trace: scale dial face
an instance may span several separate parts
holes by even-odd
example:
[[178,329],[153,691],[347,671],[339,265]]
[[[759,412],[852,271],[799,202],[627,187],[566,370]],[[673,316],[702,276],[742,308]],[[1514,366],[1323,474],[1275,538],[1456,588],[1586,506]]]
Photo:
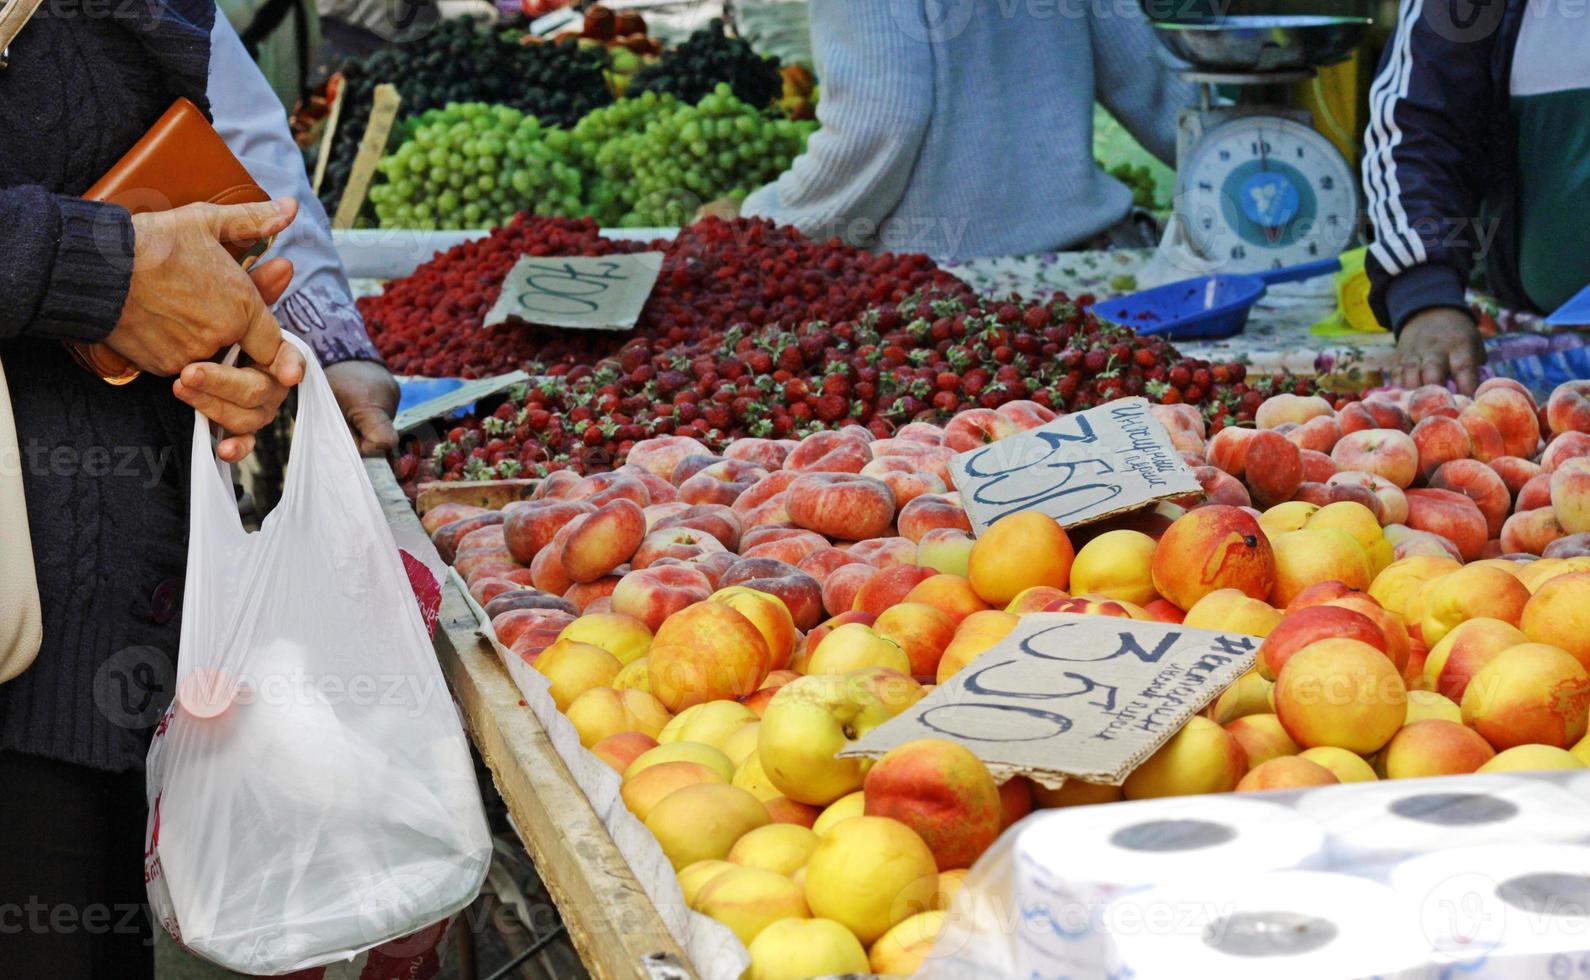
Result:
[[1219,263],[1224,271],[1251,272],[1284,267],[1336,255],[1349,245],[1356,225],[1359,203],[1355,176],[1349,164],[1325,137],[1297,121],[1273,116],[1241,116],[1209,129],[1186,156],[1178,175],[1177,210],[1191,241],[1206,258]]

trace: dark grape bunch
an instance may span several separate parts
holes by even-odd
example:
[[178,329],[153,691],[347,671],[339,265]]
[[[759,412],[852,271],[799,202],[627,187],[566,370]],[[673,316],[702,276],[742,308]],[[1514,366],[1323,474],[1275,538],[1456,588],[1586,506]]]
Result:
[[740,101],[759,109],[771,104],[783,94],[783,84],[777,58],[763,58],[743,39],[727,35],[722,20],[714,19],[678,46],[664,52],[658,61],[637,73],[628,91],[631,95],[646,91],[671,94],[683,102],[693,104],[714,91],[719,84],[727,83]]
[[347,89],[320,196],[328,210],[334,209],[344,190],[368,120],[375,85],[388,82],[396,85],[403,98],[399,116],[406,118],[453,103],[478,102],[505,106],[533,116],[546,126],[570,126],[590,111],[613,101],[603,73],[608,55],[603,49],[582,48],[575,42],[521,44],[513,35],[463,19],[444,21],[434,31],[405,45],[386,48],[344,66],[343,82]]

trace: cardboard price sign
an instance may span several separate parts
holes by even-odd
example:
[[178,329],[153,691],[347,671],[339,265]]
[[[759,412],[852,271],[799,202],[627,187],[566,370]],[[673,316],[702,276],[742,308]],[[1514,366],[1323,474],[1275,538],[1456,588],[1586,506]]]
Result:
[[1049,786],[1069,777],[1116,785],[1256,661],[1258,638],[1114,617],[1055,613],[1025,615],[1013,632],[905,712],[870,732],[838,755],[878,757],[900,744],[922,738],[950,739],[969,748],[1001,779],[1023,774]]
[[961,454],[950,461],[952,475],[976,534],[981,535],[992,523],[1009,514],[1030,510],[1044,513],[1067,527],[1079,526],[1161,500],[1201,491],[1201,486],[1172,443],[1169,433],[1150,413],[1148,400],[1135,396],[1062,417],[1050,423]]
[[572,329],[632,330],[654,286],[663,261],[663,253],[648,251],[607,256],[562,258],[523,256],[505,278],[501,293],[484,322],[485,328],[512,321]]
[[401,435],[429,421],[446,417],[455,411],[518,384],[525,384],[531,377],[523,371],[515,371],[507,374],[469,381],[444,394],[400,411],[394,419],[394,427]]

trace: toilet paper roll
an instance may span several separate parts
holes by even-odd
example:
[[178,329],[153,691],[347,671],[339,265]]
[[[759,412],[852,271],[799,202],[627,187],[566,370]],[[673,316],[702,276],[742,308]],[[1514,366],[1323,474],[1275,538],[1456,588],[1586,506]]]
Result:
[[1556,783],[1505,776],[1474,776],[1354,785],[1314,790],[1301,796],[1297,807],[1326,828],[1333,862],[1340,866],[1361,866],[1396,860],[1436,850],[1508,842],[1560,842],[1585,838],[1590,829],[1582,804]]
[[1426,975],[1428,955],[1409,910],[1390,888],[1367,879],[1326,872],[1290,871],[1233,879],[1166,886],[1132,893],[1115,901],[1105,910],[1104,923],[1110,939],[1107,976],[1152,980],[1217,977],[1227,980],[1415,980]]
[[1584,977],[1590,967],[1590,848],[1565,844],[1500,845],[1439,851],[1409,860],[1391,870],[1391,886],[1416,916],[1439,976],[1460,975],[1466,980],[1515,980]]
[[1014,845],[1018,976],[1102,976],[1107,945],[1098,921],[1108,901],[1133,890],[1181,880],[1211,881],[1235,875],[1317,866],[1325,856],[1324,831],[1317,823],[1289,808],[1272,803],[1232,797],[1205,796],[1057,810],[1026,822]]

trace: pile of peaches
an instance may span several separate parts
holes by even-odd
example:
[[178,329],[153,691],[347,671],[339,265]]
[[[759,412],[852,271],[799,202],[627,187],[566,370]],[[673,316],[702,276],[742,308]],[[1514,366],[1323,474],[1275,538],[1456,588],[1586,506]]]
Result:
[[[1206,442],[1197,415],[1178,406],[1154,407],[1206,492],[1070,531],[1036,512],[1005,517],[975,539],[948,477],[952,455],[1045,423],[1053,414],[1028,402],[962,412],[941,428],[916,422],[883,440],[856,426],[792,442],[741,439],[717,457],[683,437],[642,442],[612,474],[553,473],[530,499],[496,512],[443,504],[421,518],[491,620],[498,639],[542,675],[586,748],[622,775],[622,800],[659,839],[691,907],[724,922],[750,947],[753,978],[795,977],[860,970],[908,974],[931,947],[962,874],[1005,828],[1035,808],[1198,793],[1292,788],[1350,781],[1587,765],[1590,672],[1590,385],[1564,385],[1541,410],[1519,386],[1492,380],[1470,401],[1437,389],[1377,394],[1337,412],[1321,400],[1280,395],[1260,406],[1257,429],[1225,429]],[[950,741],[911,742],[874,763],[835,754],[912,704],[1007,635],[1025,614],[1059,611],[1161,621],[1261,637],[1257,664],[1128,776],[1123,786],[995,781],[980,762]]]

